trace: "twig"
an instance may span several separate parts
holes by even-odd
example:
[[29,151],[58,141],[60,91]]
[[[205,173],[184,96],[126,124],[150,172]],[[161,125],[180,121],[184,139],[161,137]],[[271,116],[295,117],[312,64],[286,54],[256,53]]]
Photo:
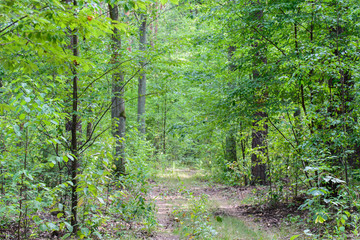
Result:
[[[79,152],[89,141],[91,141],[94,131],[100,122],[104,117],[106,113],[110,110],[114,102],[115,98],[111,102],[107,108],[100,117],[94,126],[93,130],[90,135],[88,139],[87,139],[83,145],[78,148]],[[144,68],[149,62],[147,62],[132,75],[124,84],[119,91],[119,92],[123,90],[126,85],[138,74],[138,72]]]
[[[294,147],[294,146],[286,137],[273,123],[269,117],[267,118],[271,124],[283,137],[288,143],[289,141],[289,143],[300,156],[300,151]],[[304,171],[304,172],[306,176],[309,180],[310,187],[312,187],[312,184],[308,175],[306,171]],[[301,160],[304,170],[306,167],[306,166],[303,160]]]
[[83,95],[91,85],[95,82],[99,80],[106,75],[112,71],[116,69],[122,65],[124,63],[132,60],[133,59],[129,59],[127,60],[126,60],[120,63],[114,67],[106,71],[101,75],[93,80],[90,84],[88,84],[84,90],[82,92],[79,97],[80,99]]

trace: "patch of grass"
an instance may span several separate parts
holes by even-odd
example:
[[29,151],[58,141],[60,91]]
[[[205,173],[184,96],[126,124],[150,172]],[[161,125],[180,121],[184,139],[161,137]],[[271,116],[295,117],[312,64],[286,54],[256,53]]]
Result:
[[242,199],[241,204],[246,205],[262,204],[268,201],[268,199],[266,187],[256,187],[251,189],[251,193],[248,194]]
[[256,197],[254,195],[250,194],[248,195],[241,200],[241,204],[244,205],[252,205],[258,203],[258,201]]
[[180,169],[168,169],[164,171],[159,171],[154,177],[153,179],[158,182],[165,183],[168,185],[166,186],[178,187],[179,185],[192,186],[201,183],[201,180],[204,179],[205,175],[200,171],[195,171],[187,169],[182,170]]
[[238,218],[233,217],[229,216],[225,216],[220,218],[214,218],[213,223],[214,228],[218,232],[217,239],[226,240],[231,240],[235,239],[242,240],[267,240],[276,239],[272,234],[267,232],[260,229],[256,229],[256,227],[249,224]]

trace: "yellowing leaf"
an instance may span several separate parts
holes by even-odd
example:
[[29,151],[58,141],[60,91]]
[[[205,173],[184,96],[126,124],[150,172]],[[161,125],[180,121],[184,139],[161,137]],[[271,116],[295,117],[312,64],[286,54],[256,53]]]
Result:
[[80,198],[77,205],[78,209],[84,202],[84,198]]
[[318,215],[315,221],[315,223],[324,223],[325,221],[325,220],[322,216]]

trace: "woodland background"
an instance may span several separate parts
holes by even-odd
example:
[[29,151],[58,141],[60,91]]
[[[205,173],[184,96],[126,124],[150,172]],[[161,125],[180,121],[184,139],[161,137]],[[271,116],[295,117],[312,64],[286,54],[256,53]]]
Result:
[[0,0],[0,219],[1,237],[23,239],[44,237],[50,235],[85,238],[111,238],[115,233],[103,226],[113,219],[141,223],[148,232],[156,228],[155,208],[147,196],[150,178],[162,169],[188,167],[205,170],[205,179],[232,185],[263,185],[265,190],[262,201],[275,206],[280,203],[296,204],[306,212],[311,238],[358,236],[360,134],[359,129],[359,99],[360,10],[358,0],[227,0],[173,0],[169,1],[135,0],[24,0],[20,1]]

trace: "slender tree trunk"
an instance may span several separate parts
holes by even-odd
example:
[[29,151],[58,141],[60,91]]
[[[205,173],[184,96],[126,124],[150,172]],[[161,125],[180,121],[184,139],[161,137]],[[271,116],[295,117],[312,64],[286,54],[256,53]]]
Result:
[[154,34],[154,27],[152,22],[149,26],[150,37],[151,36],[149,41],[150,43],[150,45],[153,49],[154,45],[154,38],[153,40],[154,36],[153,38]]
[[[78,113],[78,75],[76,67],[77,67],[75,62],[72,67],[73,80],[72,83],[72,110],[71,133],[71,152],[74,159],[73,160],[71,166],[71,179],[72,183],[71,192],[71,224],[73,228],[73,232],[75,235],[78,229],[77,211],[78,199],[77,188],[78,162],[79,155],[78,154],[78,138],[77,134],[79,122]],[[74,56],[77,57],[79,56],[78,41],[77,29],[74,29],[71,36],[71,46]],[[73,2],[73,6],[77,6],[77,1],[75,0]]]
[[[2,165],[0,165],[0,169],[1,183],[1,194],[4,195],[5,193],[4,189],[5,179],[4,174],[4,170]],[[3,154],[5,152],[6,148],[6,147],[3,134],[1,130],[0,131],[0,154]],[[2,93],[1,89],[3,86],[2,79],[0,76],[0,94]],[[0,123],[1,125],[1,121]]]
[[[145,112],[146,90],[146,78],[145,61],[145,57],[141,57],[140,66],[142,69],[140,72],[138,82],[138,113],[137,120],[139,124],[139,129],[142,134],[145,134],[146,129],[145,128]],[[139,48],[141,53],[145,55],[147,40],[147,19],[145,14],[141,14],[141,21],[139,30],[140,44]]]
[[[5,144],[3,135],[1,129],[0,132],[0,153],[3,153],[5,150]],[[0,94],[2,94],[1,88],[3,87],[2,79],[0,76]],[[2,176],[2,172],[0,173]],[[3,191],[3,187],[2,185],[2,189]],[[2,171],[2,167],[1,170]]]
[[[315,19],[314,6],[314,2],[311,2],[312,6],[311,20],[310,29],[310,36],[311,50],[311,54],[314,54],[314,47],[311,45],[313,45],[314,37],[314,25]],[[313,103],[314,93],[311,83],[308,87],[310,94],[310,105],[314,104]],[[315,133],[314,132],[314,121],[315,120],[311,119],[310,120],[309,126],[311,134]],[[314,69],[311,69],[309,73],[309,74],[308,78],[311,79],[314,74]],[[318,176],[317,172],[316,175]],[[319,127],[318,128],[319,130]]]
[[[307,113],[305,102],[304,89],[304,85],[301,81],[300,86],[300,100],[302,108],[306,117]],[[294,29],[295,47],[296,56],[299,57],[299,53],[298,38],[298,27],[296,21],[294,24]],[[299,15],[299,10],[298,13]]]
[[[248,142],[244,139],[243,138],[240,142],[241,152],[242,160],[242,164],[245,170],[246,168],[246,142]],[[243,173],[244,177],[243,178],[244,182],[244,186],[247,186],[248,184],[248,175],[245,173]]]
[[[294,138],[296,139],[297,147],[300,143],[301,131],[302,128],[301,123],[301,112],[300,107],[298,107],[293,115],[294,117],[294,126],[293,130]],[[296,155],[294,159],[295,169],[295,183],[294,194],[294,198],[296,198],[298,194],[298,185],[300,160],[300,156]],[[299,92],[299,104],[302,108],[305,116],[307,116],[307,112],[305,102],[304,88],[304,84],[300,81]],[[298,31],[298,25],[296,21],[294,24],[295,51],[295,55],[296,53],[297,58],[299,58],[300,52],[299,48]],[[300,12],[300,9],[298,9],[297,14],[301,13]],[[290,116],[289,117],[289,121],[291,121]]]
[[163,118],[163,153],[166,154],[166,131],[167,115],[167,98],[165,93],[164,105]]
[[226,138],[225,151],[225,159],[228,163],[232,163],[237,161],[236,140],[235,133],[233,129],[230,129],[227,134]]
[[[125,174],[125,146],[124,142],[125,138],[126,117],[125,112],[124,89],[124,75],[122,70],[114,70],[117,71],[112,74],[112,107],[111,111],[112,125],[112,133],[116,140],[115,143],[115,152],[114,156],[116,169],[116,174]],[[114,26],[113,30],[111,47],[112,51],[112,55],[111,64],[118,64],[120,61],[121,41],[119,30]],[[109,4],[109,8],[110,18],[114,21],[119,21],[119,10],[117,5],[111,6],[113,5]]]
[[[235,133],[236,133],[233,124],[229,124],[231,125],[229,130],[227,133],[225,147],[225,159],[227,163],[232,163],[237,161],[237,154],[236,145],[237,145]],[[235,66],[233,62],[233,56],[236,49],[236,47],[232,46],[231,45],[228,49],[228,61],[230,62],[229,67],[230,74],[235,70]],[[233,87],[231,83],[229,83],[229,87]]]
[[86,131],[86,140],[87,140],[91,137],[92,129],[93,125],[92,127],[92,122],[89,121],[87,124]]
[[[341,27],[340,22],[341,14],[340,16],[341,3],[334,1],[336,9],[337,15],[337,19],[336,26],[334,30],[336,38],[336,45],[335,56],[337,57],[337,61],[340,68],[339,71],[341,77],[340,82],[341,83],[340,92],[341,100],[340,98],[341,105],[340,118],[341,124],[341,128],[340,132],[348,133],[355,132],[353,126],[348,124],[350,118],[352,118],[353,104],[354,97],[352,93],[351,93],[354,87],[354,83],[351,79],[351,74],[349,70],[345,68],[341,67],[344,60],[347,56],[342,56],[341,52],[340,47],[347,46],[345,31],[346,29],[346,25]],[[346,155],[347,148],[348,150],[348,145],[344,143],[338,151],[341,155],[341,161],[344,169],[346,184],[349,185],[349,172],[348,165],[355,167],[359,166],[355,154]],[[349,122],[355,122],[353,118],[353,120]]]

